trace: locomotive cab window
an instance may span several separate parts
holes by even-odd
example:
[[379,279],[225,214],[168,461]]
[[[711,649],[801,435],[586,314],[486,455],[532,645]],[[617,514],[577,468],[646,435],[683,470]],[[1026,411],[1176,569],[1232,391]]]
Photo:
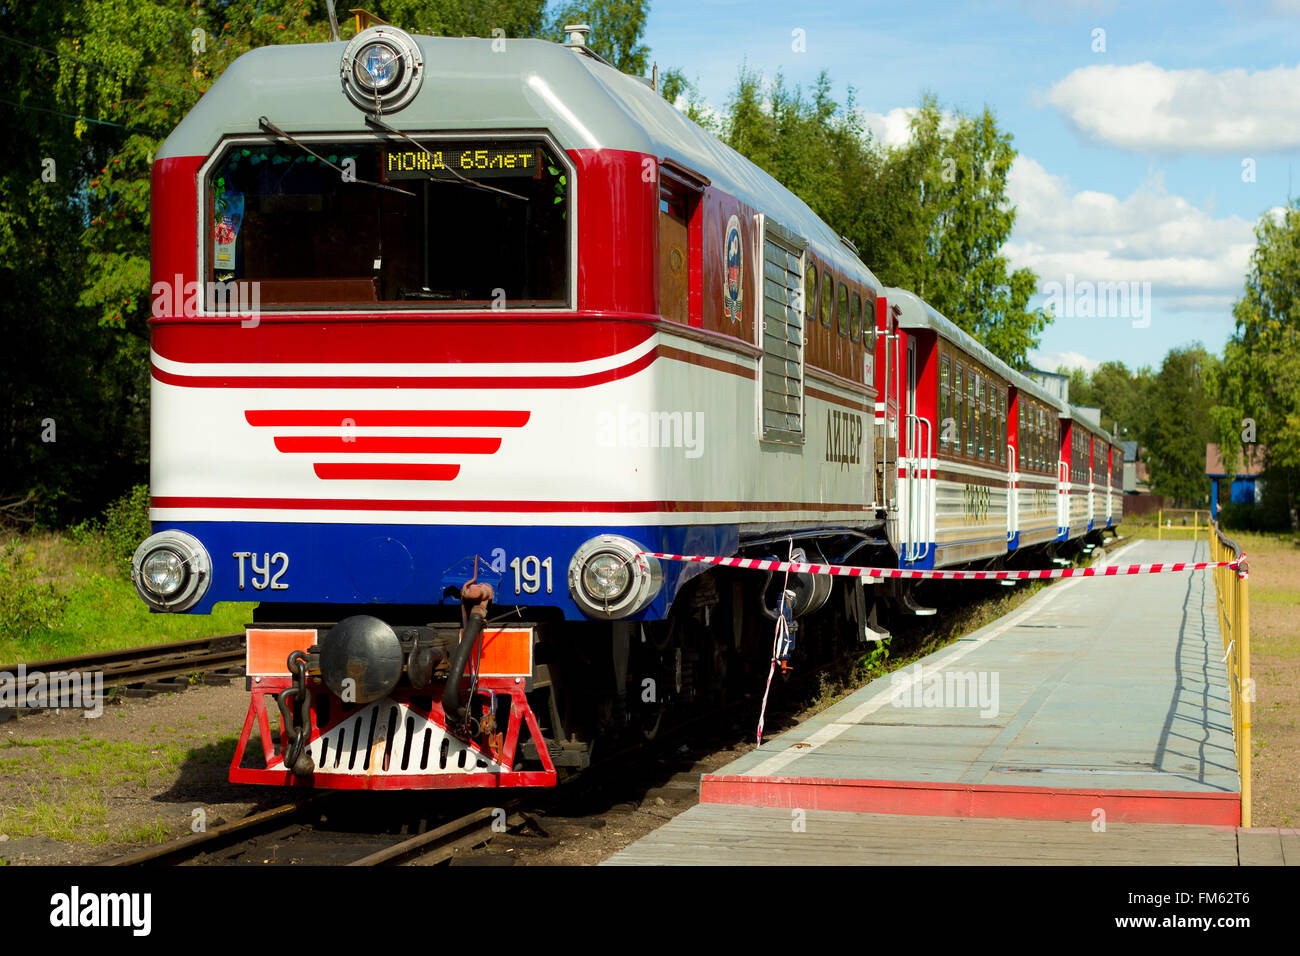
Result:
[[828,271],[824,273],[821,288],[820,319],[822,326],[827,329],[831,328],[832,322],[834,291],[834,275]]
[[951,364],[949,356],[945,354],[940,356],[940,416],[939,429],[940,435],[939,442],[940,448],[944,449],[948,448],[951,431],[947,423],[952,417],[951,403],[952,399]]
[[307,142],[310,151],[291,143],[231,145],[212,165],[206,179],[208,279],[258,283],[261,307],[519,308],[563,308],[570,305],[572,171],[547,144],[536,140],[483,140],[470,141],[384,142]]
[[689,323],[689,304],[691,252],[689,235],[693,204],[686,190],[676,183],[665,178],[661,181],[659,221],[659,296],[660,312],[664,318],[684,325]]
[[962,454],[967,430],[965,388],[965,370],[962,364],[956,363],[954,392],[956,399],[956,428],[954,432],[956,454]]
[[808,263],[804,281],[804,309],[806,325],[813,325],[816,321],[818,298],[818,272],[816,266]]

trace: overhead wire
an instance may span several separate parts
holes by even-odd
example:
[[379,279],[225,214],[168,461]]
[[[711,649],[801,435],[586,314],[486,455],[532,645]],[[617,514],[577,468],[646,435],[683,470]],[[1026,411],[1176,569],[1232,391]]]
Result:
[[96,119],[49,108],[18,102],[0,97],[0,102],[21,109],[50,114],[99,125],[109,126],[157,137],[166,136],[164,132],[109,121]]
[[[114,75],[129,77],[133,75],[133,71],[108,66],[108,65],[15,38],[0,32],[0,40],[41,52],[63,59],[67,59],[84,66],[95,68]],[[144,76],[139,76],[142,81],[162,88],[193,95],[202,95],[201,91],[190,88],[183,88]]]

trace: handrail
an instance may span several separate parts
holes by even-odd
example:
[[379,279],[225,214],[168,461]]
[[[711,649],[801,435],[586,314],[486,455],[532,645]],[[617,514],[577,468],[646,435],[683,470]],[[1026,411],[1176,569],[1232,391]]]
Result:
[[[922,471],[928,470],[933,456],[933,433],[929,420],[913,412],[905,417],[905,427],[907,459],[906,474],[908,481],[908,541],[906,547],[906,557],[909,562],[921,560],[929,554],[928,526],[929,502],[927,498],[929,486],[924,483],[932,479],[921,478]],[[923,459],[918,456],[923,450],[922,428],[929,437],[926,447],[930,454]],[[926,539],[923,545],[917,540],[922,537]]]
[[1068,463],[1058,459],[1057,466],[1057,481],[1058,487],[1057,506],[1058,528],[1066,528],[1070,527],[1071,511],[1071,504],[1070,500],[1071,484]]
[[1018,531],[1018,495],[1016,491],[1016,484],[1018,480],[1018,457],[1016,448],[1013,443],[1007,442],[1008,456],[1008,489],[1007,493],[1008,523],[1007,538],[1009,542]]
[[[924,545],[918,552],[918,559],[925,559],[930,553],[930,532],[928,519],[933,512],[931,497],[933,479],[934,443],[931,422],[923,416],[918,416],[918,428],[917,437],[926,452],[923,469],[928,473],[928,477],[922,478],[918,477],[922,491],[921,497],[924,501],[923,524]],[[922,440],[921,435],[922,426],[927,437]]]
[[1210,537],[1211,560],[1240,562],[1237,568],[1221,567],[1213,570],[1219,629],[1225,654],[1224,660],[1230,685],[1233,733],[1241,790],[1241,827],[1251,826],[1251,704],[1255,698],[1254,682],[1250,676],[1249,607],[1249,566],[1240,547],[1223,533],[1217,522],[1212,522],[1213,533]]
[[[1206,531],[1208,536],[1211,531],[1216,531],[1216,526],[1206,509],[1167,509],[1172,513],[1180,513],[1185,514],[1190,511],[1193,517],[1193,525],[1170,525],[1166,527],[1164,520],[1165,509],[1161,509],[1158,513],[1157,522],[1157,540],[1163,540],[1163,534],[1166,530],[1171,532],[1192,530],[1193,534],[1193,542],[1199,540],[1199,531]],[[1199,524],[1201,515],[1205,515],[1208,523],[1204,525]]]
[[905,470],[908,483],[907,495],[908,511],[908,540],[906,548],[906,557],[909,562],[918,560],[919,556],[916,540],[918,534],[917,517],[919,504],[916,480],[917,478],[915,461],[917,449],[917,434],[919,430],[918,417],[913,413],[907,415],[904,420],[904,445],[907,463]]

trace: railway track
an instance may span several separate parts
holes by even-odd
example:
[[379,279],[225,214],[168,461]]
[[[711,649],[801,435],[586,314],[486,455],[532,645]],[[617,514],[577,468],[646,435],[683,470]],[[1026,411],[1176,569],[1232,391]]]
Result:
[[[497,792],[501,802],[494,803],[492,791],[404,791],[384,793],[321,791],[175,841],[104,862],[114,866],[285,864],[372,866],[400,865],[503,864],[536,856],[528,850],[546,849],[578,839],[604,826],[611,808],[663,805],[664,819],[698,801],[698,777],[729,761],[751,743],[761,692],[755,691],[721,704],[696,704],[651,741],[614,750],[553,789]],[[767,737],[789,727],[814,696],[823,676],[846,663],[840,659],[805,669],[783,682],[783,688],[769,705]],[[990,587],[972,603],[998,596],[999,589]]]
[[[759,694],[700,708],[647,742],[617,749],[550,790],[513,790],[494,803],[488,791],[394,792],[383,793],[321,791],[197,834],[105,861],[104,866],[240,865],[253,864],[374,866],[507,865],[524,855],[516,851],[543,850],[584,838],[604,826],[611,809],[661,805],[668,816],[697,802],[699,776],[711,754],[727,752],[714,762],[720,765],[731,760],[735,747],[752,737],[751,712],[758,706]],[[794,715],[789,709],[771,708],[768,721],[774,732]],[[803,672],[800,683],[814,683],[830,664]]]
[[491,840],[495,834],[528,823],[516,813],[526,799],[515,796],[499,805],[476,806],[466,812],[460,811],[483,796],[451,795],[430,815],[428,793],[385,794],[382,811],[376,810],[374,794],[335,792],[320,792],[212,828],[207,831],[101,862],[100,866],[121,867],[194,865],[202,866],[252,864],[319,864],[364,866],[409,865],[438,865]]
[[141,697],[164,692],[178,692],[188,689],[192,675],[200,674],[203,683],[223,685],[243,675],[245,635],[238,633],[184,641],[130,648],[0,667],[0,671],[16,676],[17,707],[0,712],[0,719],[16,716],[18,710],[38,711],[48,705],[39,699],[32,699],[38,690],[48,687],[52,676],[80,673],[102,673],[105,692],[113,691],[129,697]]

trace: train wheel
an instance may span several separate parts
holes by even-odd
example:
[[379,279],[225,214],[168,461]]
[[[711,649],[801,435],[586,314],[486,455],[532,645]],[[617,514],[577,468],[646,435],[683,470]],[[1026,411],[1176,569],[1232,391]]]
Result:
[[658,698],[656,702],[638,711],[637,721],[642,738],[646,741],[650,741],[656,738],[662,723],[665,709],[663,698]]

